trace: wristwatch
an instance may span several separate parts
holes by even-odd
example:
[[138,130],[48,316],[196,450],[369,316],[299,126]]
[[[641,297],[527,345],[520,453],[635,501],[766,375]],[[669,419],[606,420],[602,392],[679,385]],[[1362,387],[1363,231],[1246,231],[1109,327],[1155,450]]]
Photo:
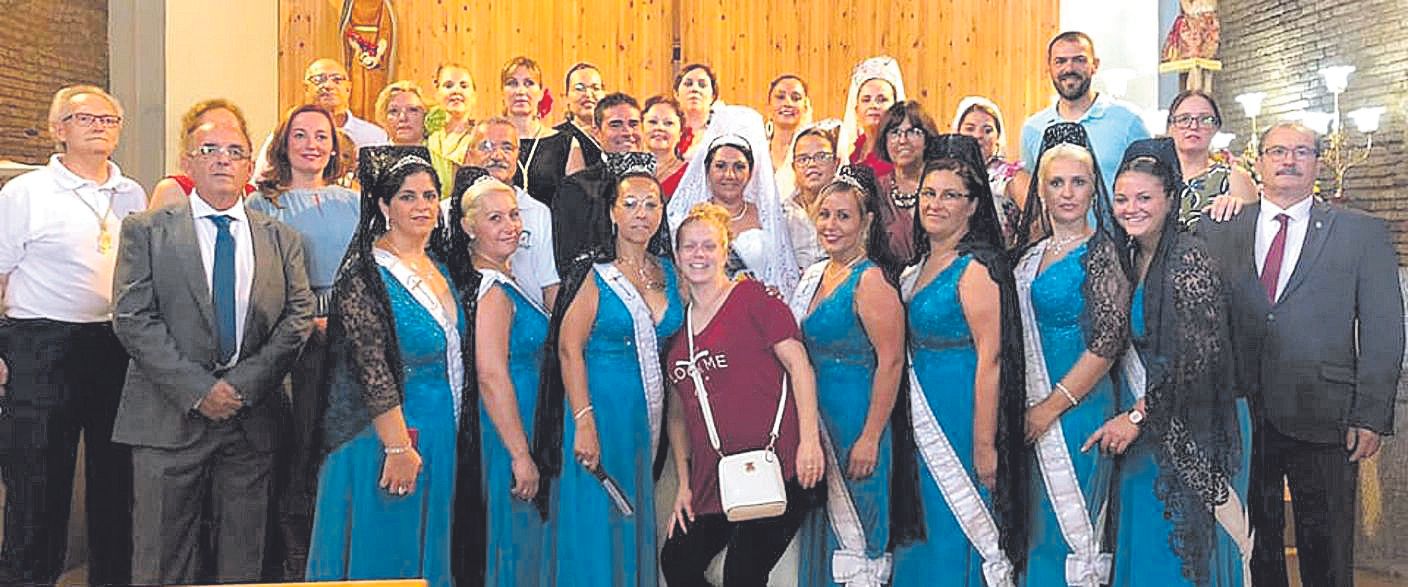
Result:
[[1127,417],[1129,422],[1137,426],[1142,424],[1145,418],[1145,413],[1137,409],[1132,409],[1127,412]]

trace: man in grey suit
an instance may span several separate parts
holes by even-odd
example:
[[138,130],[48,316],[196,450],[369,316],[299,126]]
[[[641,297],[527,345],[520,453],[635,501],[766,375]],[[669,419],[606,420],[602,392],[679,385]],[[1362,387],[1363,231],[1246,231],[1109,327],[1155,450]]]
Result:
[[313,303],[297,232],[243,205],[242,196],[252,164],[248,137],[239,128],[206,124],[193,129],[183,140],[182,168],[196,183],[188,202],[129,217],[123,221],[114,285],[114,331],[131,357],[112,439],[133,446],[134,490],[134,549],[132,573],[134,582],[156,584],[198,582],[198,536],[203,501],[210,500],[215,549],[215,582],[259,580],[267,529],[276,420],[285,407],[278,388],[310,331]]
[[1395,395],[1404,348],[1403,314],[1396,257],[1386,222],[1370,215],[1316,200],[1312,194],[1318,167],[1319,145],[1315,132],[1296,123],[1274,125],[1263,134],[1257,168],[1264,181],[1262,199],[1228,222],[1198,224],[1220,262],[1228,285],[1238,384],[1252,399],[1255,417],[1249,510],[1256,535],[1252,571],[1256,586],[1288,585],[1284,548],[1283,478],[1291,489],[1300,572],[1304,585],[1351,585],[1358,463],[1376,454],[1382,437],[1392,433]]

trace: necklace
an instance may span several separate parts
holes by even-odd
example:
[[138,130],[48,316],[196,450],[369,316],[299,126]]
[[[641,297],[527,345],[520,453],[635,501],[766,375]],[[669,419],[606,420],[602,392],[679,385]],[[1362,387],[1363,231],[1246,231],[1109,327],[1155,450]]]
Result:
[[491,269],[498,272],[503,275],[508,279],[516,281],[508,262],[500,263],[496,262],[488,257],[478,252],[474,252],[473,257],[481,261],[485,265],[487,269]]
[[78,200],[87,208],[92,212],[98,224],[99,230],[97,241],[97,248],[98,252],[105,255],[111,251],[113,242],[112,236],[108,229],[107,222],[111,215],[113,206],[112,197],[110,193],[107,209],[100,213],[94,205],[88,203],[76,189],[70,190]]
[[1064,248],[1088,236],[1088,233],[1079,233],[1064,237],[1059,237],[1052,236],[1048,245],[1047,252],[1053,255],[1060,254]]
[[[833,282],[848,275],[850,271],[858,262],[864,258],[864,254],[857,254],[850,260],[842,264],[833,259],[829,263],[824,273],[823,278],[823,282]],[[832,271],[839,267],[839,271],[834,272]],[[835,277],[838,272],[841,277]]]
[[[529,169],[535,156],[540,143],[539,139],[543,131],[543,125],[538,123],[532,139],[533,144],[529,151],[526,161],[522,160],[517,162],[522,175],[524,191],[528,191],[529,181]],[[535,118],[533,122],[537,122]]]
[[917,204],[918,190],[911,192],[900,192],[898,179],[890,190],[890,196],[892,200],[898,208],[905,209],[913,208]]
[[383,238],[380,243],[399,259],[404,262],[423,280],[430,283],[435,283],[433,276],[438,274],[430,265],[428,257],[423,256],[420,258],[412,259],[402,253],[391,239],[387,238]]
[[732,214],[732,210],[728,210],[728,207],[714,200],[714,202],[729,211],[731,215],[729,219],[730,223],[737,222],[743,219],[751,205],[748,201],[744,200],[743,204],[740,210],[737,214]]
[[617,264],[623,269],[628,269],[633,271],[640,279],[640,283],[646,290],[655,291],[660,291],[664,289],[665,285],[662,279],[656,279],[652,274],[656,268],[655,264],[647,260],[644,264],[619,255],[616,260]]

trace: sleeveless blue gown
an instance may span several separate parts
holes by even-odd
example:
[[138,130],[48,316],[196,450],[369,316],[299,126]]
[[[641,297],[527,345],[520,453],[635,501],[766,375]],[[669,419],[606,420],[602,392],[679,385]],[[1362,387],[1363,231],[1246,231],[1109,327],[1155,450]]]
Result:
[[[1080,259],[1087,254],[1087,243],[1082,243],[1061,259],[1053,263],[1036,277],[1031,288],[1032,303],[1049,377],[1053,385],[1065,375],[1087,349],[1087,339],[1081,317],[1086,302],[1083,291],[1085,271]],[[1099,498],[1109,494],[1110,460],[1093,449],[1082,454],[1080,448],[1087,438],[1115,413],[1114,385],[1107,375],[1082,399],[1079,405],[1066,411],[1060,418],[1067,447],[1093,523],[1098,515]],[[1062,534],[1039,467],[1033,462],[1032,475],[1033,524],[1030,529],[1031,546],[1025,584],[1034,587],[1066,585],[1065,564],[1069,548]]]
[[[908,320],[914,371],[924,390],[928,405],[972,482],[990,507],[987,492],[977,478],[973,462],[973,421],[975,400],[973,390],[977,359],[974,342],[959,299],[958,283],[973,257],[964,255],[957,258],[928,284],[914,294],[909,303]],[[970,586],[983,587],[982,558],[969,541],[944,498],[922,456],[916,453],[928,540],[906,546],[895,553],[894,585]]]
[[[815,371],[817,400],[822,423],[832,442],[841,471],[827,470],[826,475],[843,475],[849,461],[850,449],[861,433],[870,407],[872,386],[876,365],[875,351],[854,308],[856,289],[863,271],[875,265],[867,259],[853,267],[850,276],[813,310],[801,323],[803,338]],[[887,551],[890,524],[889,501],[891,473],[891,431],[887,425],[880,441],[877,462],[873,473],[867,480],[844,478],[865,532],[868,558],[876,559]],[[821,507],[806,521],[799,532],[800,538],[799,585],[832,584],[831,555],[840,545],[826,517],[826,507]]]
[[[584,352],[589,390],[601,452],[600,463],[621,486],[636,513],[629,519],[618,514],[597,479],[577,462],[573,451],[575,428],[570,410],[564,410],[563,472],[554,485],[551,517],[553,544],[545,559],[555,566],[553,573],[558,586],[655,586],[658,581],[657,548],[650,428],[633,333],[633,321],[625,304],[595,271],[592,276],[598,289],[598,310]],[[661,321],[654,326],[659,347],[684,324],[683,308],[679,300],[674,266],[662,258],[669,304]]]
[[[1117,530],[1113,584],[1117,587],[1152,584],[1172,586],[1193,586],[1181,572],[1181,559],[1171,548],[1169,540],[1174,525],[1163,517],[1164,505],[1155,492],[1158,468],[1154,453],[1158,448],[1156,440],[1142,434],[1123,456],[1119,479],[1120,511]],[[1241,557],[1233,540],[1219,527],[1215,559],[1210,562],[1210,585],[1217,587],[1242,587]],[[1236,405],[1241,432],[1241,465],[1231,479],[1233,487],[1243,504],[1247,504],[1251,445],[1250,413],[1245,398],[1238,398]],[[1136,340],[1145,336],[1144,307],[1144,289],[1142,283],[1134,294],[1131,311],[1132,332]],[[1133,405],[1135,399],[1126,387],[1122,392],[1124,405]]]
[[[450,541],[456,462],[456,426],[454,401],[446,373],[446,338],[439,324],[384,267],[379,269],[388,292],[405,377],[402,409],[407,427],[418,430],[417,449],[423,462],[413,493],[404,496],[392,495],[378,486],[385,458],[383,447],[372,425],[330,453],[321,468],[307,573],[308,581],[423,578],[432,586],[451,586]],[[466,318],[459,311],[458,328],[463,337]]]
[[[487,515],[487,549],[485,584],[509,587],[539,585],[544,577],[543,559],[544,535],[542,518],[532,503],[514,498],[510,491],[513,481],[511,456],[482,403],[480,413],[483,466],[482,474]],[[548,317],[513,287],[500,283],[496,285],[514,304],[514,316],[510,331],[508,365],[525,434],[531,439],[545,342],[549,326]]]

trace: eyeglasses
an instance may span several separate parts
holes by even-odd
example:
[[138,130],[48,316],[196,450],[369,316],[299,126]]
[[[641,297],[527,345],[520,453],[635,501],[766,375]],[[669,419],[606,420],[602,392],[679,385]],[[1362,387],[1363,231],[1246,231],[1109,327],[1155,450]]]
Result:
[[937,198],[944,203],[951,203],[973,199],[971,194],[949,189],[941,191],[937,191],[931,188],[924,188],[918,194],[921,199]]
[[516,146],[510,142],[506,142],[496,143],[490,140],[485,140],[474,146],[478,151],[485,154],[490,154],[496,151],[507,154],[511,154],[516,150]]
[[590,91],[594,93],[599,93],[604,91],[604,86],[601,84],[588,85],[580,82],[572,85],[571,89],[577,92],[585,92]]
[[317,74],[307,77],[305,80],[314,85],[321,85],[328,82],[339,84],[348,81],[348,77],[344,75],[332,73],[334,74]]
[[91,127],[97,125],[108,128],[119,126],[122,121],[122,117],[115,115],[97,115],[86,113],[72,113],[62,118],[61,121],[66,122],[73,119],[80,127]]
[[1195,116],[1190,114],[1184,114],[1170,117],[1169,121],[1171,125],[1179,128],[1190,129],[1199,126],[1213,128],[1219,128],[1221,122],[1220,118],[1214,115]]
[[923,128],[919,127],[910,127],[905,129],[897,128],[893,128],[888,131],[887,135],[890,140],[901,140],[907,138],[911,140],[919,140],[924,139],[926,134]]
[[1265,148],[1261,151],[1262,155],[1271,159],[1278,160],[1284,159],[1288,156],[1293,156],[1297,160],[1307,160],[1318,156],[1319,153],[1317,149],[1303,145],[1292,148],[1280,145]]
[[819,152],[814,154],[806,154],[794,156],[794,163],[801,166],[808,166],[814,164],[823,165],[828,163],[836,158],[834,154],[823,152]]
[[413,106],[402,109],[398,108],[388,108],[386,115],[388,119],[408,117],[415,115],[424,115],[426,111],[424,107]]
[[205,144],[197,147],[189,152],[189,156],[205,159],[214,159],[221,155],[225,155],[232,161],[244,161],[250,158],[250,152],[244,147],[233,145],[224,147],[211,144]]

